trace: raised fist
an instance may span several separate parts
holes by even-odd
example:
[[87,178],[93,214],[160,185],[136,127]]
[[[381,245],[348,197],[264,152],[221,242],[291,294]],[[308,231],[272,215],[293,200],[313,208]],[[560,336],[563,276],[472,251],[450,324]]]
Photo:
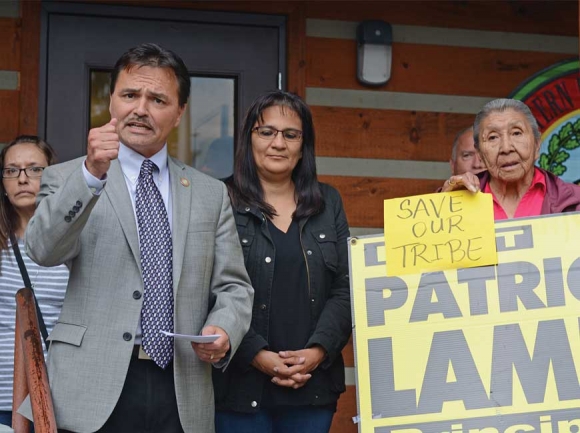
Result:
[[105,176],[110,166],[110,162],[118,157],[119,147],[119,136],[116,128],[118,121],[116,118],[112,118],[110,122],[101,127],[90,129],[88,136],[88,142],[86,166],[87,170],[94,176],[101,179]]

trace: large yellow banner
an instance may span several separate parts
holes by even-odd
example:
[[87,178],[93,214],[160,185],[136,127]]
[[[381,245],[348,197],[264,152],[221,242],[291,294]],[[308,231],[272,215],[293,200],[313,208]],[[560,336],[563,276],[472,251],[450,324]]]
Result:
[[386,273],[384,236],[380,235],[350,239],[351,292],[353,305],[354,335],[360,433],[516,433],[520,432],[559,433],[580,433],[580,213],[503,221],[495,223],[495,238],[498,256],[498,265],[388,277]]

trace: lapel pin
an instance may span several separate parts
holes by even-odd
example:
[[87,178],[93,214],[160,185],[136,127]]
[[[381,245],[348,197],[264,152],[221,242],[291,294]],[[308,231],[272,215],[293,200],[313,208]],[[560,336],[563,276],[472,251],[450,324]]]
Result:
[[185,187],[189,187],[190,183],[189,180],[183,177],[180,179],[180,183]]

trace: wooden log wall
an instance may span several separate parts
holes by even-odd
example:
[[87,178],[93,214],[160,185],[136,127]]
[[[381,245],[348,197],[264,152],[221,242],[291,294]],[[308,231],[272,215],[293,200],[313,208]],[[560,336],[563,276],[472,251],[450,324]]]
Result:
[[[140,7],[164,7],[283,14],[288,15],[288,88],[306,98],[313,110],[317,135],[318,168],[321,179],[337,187],[342,195],[353,234],[381,232],[383,199],[434,191],[449,174],[448,161],[453,139],[457,131],[471,124],[475,113],[489,100],[506,96],[528,77],[559,61],[578,56],[579,1],[512,0],[486,1],[210,1],[205,2],[145,0],[90,0],[102,3],[125,4]],[[0,1],[0,142],[7,142],[19,133],[36,133],[37,112],[40,8],[37,1]],[[356,79],[356,57],[355,28],[359,21],[379,18],[393,25],[392,70],[390,82],[379,88],[363,87]],[[333,433],[357,432],[351,418],[357,414],[352,344],[344,350],[348,389],[341,398],[332,429]]]
[[[450,173],[448,164],[452,143],[457,131],[472,124],[474,116],[487,101],[508,95],[527,78],[558,61],[578,56],[578,2],[477,2],[405,1],[357,2],[335,2],[331,8],[326,2],[308,2],[306,6],[306,97],[314,112],[321,179],[338,188],[343,198],[352,233],[357,234],[383,232],[383,199],[433,192]],[[356,52],[355,29],[359,21],[379,18],[393,25],[392,68],[390,81],[382,87],[371,88],[361,85],[356,78]],[[341,399],[332,432],[356,432],[350,417],[355,413],[356,392],[351,385]],[[354,366],[351,358],[347,355],[347,366]],[[352,353],[350,344],[344,355]]]
[[4,14],[9,16],[0,17],[0,39],[2,42],[0,45],[0,76],[1,80],[0,85],[0,142],[7,142],[15,136],[19,128],[19,105],[18,72],[21,66],[20,46],[21,32],[21,24],[18,18],[19,13],[17,8],[12,8],[12,10],[3,10]]
[[[322,2],[307,2],[306,70],[307,100],[313,108],[318,136],[318,156],[332,159],[324,161],[323,179],[339,188],[343,196],[350,224],[360,233],[377,231],[382,225],[382,199],[433,191],[447,176],[451,145],[457,131],[471,124],[475,113],[489,100],[507,96],[528,77],[555,63],[578,55],[578,2],[409,2],[387,1],[383,2],[337,2],[333,8]],[[380,19],[393,24],[392,71],[390,82],[379,88],[364,87],[356,79],[356,42],[354,38],[356,23],[366,19]],[[349,176],[344,176],[338,158],[348,158]],[[405,174],[396,168],[404,163]]]
[[40,17],[38,2],[19,2],[14,0],[0,1],[0,143],[7,143],[20,134],[37,134],[37,117],[39,45]]

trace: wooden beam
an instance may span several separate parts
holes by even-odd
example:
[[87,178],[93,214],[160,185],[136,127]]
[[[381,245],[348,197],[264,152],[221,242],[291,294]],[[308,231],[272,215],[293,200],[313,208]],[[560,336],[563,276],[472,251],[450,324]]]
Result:
[[458,131],[473,124],[474,116],[470,114],[460,114],[370,109],[311,106],[316,130],[316,156],[391,159],[425,161],[449,161],[453,141]]
[[378,1],[365,1],[307,1],[307,18],[328,19],[351,21],[361,21],[370,19],[381,20],[395,24],[496,31],[501,32],[509,31],[513,32],[558,35],[574,37],[578,35],[578,24],[577,19],[579,4],[575,1],[504,0],[500,1],[479,0],[461,1],[452,0],[442,1],[424,0],[416,1],[400,0]]
[[[23,374],[19,366],[19,380],[25,375],[27,389],[30,395],[30,400],[34,421],[34,428],[36,433],[57,433],[57,428],[53,405],[45,363],[42,343],[39,328],[35,298],[31,288],[21,288],[16,295],[16,321],[18,325],[18,333],[14,338],[20,340],[18,348],[21,357],[18,362],[23,363],[25,373]],[[15,412],[20,402],[15,401],[13,409],[13,421],[23,417]],[[16,423],[24,427],[27,423],[19,421]],[[23,433],[28,432],[24,428],[15,433]]]
[[385,85],[373,88],[361,85],[356,78],[356,42],[352,40],[309,37],[307,41],[308,50],[306,83],[308,87],[315,87],[403,92],[415,93],[496,97],[506,96],[521,83],[535,73],[560,61],[570,58],[570,54],[489,49],[485,48],[458,47],[399,43],[393,43],[391,80]]
[[433,180],[386,178],[351,177],[347,176],[319,176],[320,181],[327,183],[337,188],[341,195],[349,225],[353,227],[373,227],[380,228],[384,226],[383,212],[385,199],[432,193],[443,185],[444,180]]
[[18,128],[20,96],[21,91],[15,90],[0,90],[0,142],[6,143],[14,139],[18,134]]
[[332,433],[356,433],[358,430],[357,424],[353,422],[352,418],[357,416],[357,411],[356,386],[347,386],[346,392],[340,396],[337,406],[337,410],[333,418],[331,430]]
[[20,86],[19,127],[19,134],[38,134],[38,108],[40,47],[41,11],[41,1],[21,1],[22,32],[21,51]]
[[0,45],[0,70],[8,70],[17,71],[20,66],[20,58],[21,20],[14,18],[0,18],[0,41],[3,41]]

